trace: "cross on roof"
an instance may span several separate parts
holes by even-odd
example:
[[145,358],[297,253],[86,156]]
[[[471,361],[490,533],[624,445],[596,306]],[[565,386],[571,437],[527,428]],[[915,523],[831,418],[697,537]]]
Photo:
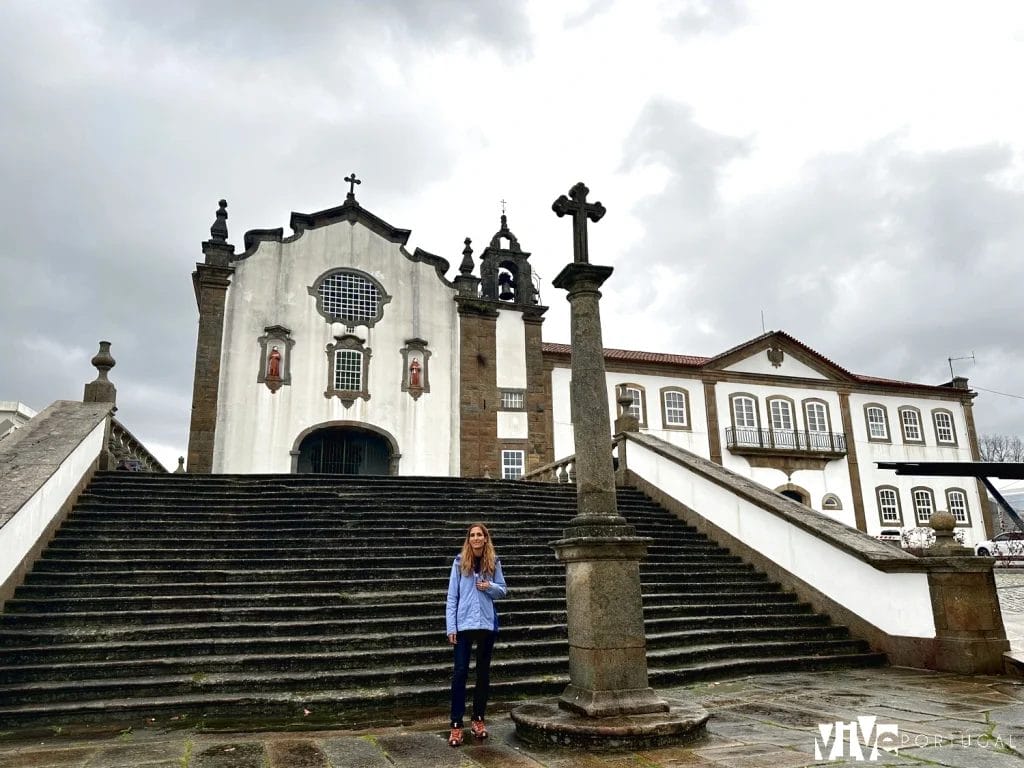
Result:
[[502,199],[499,201],[502,207],[502,215],[506,215],[506,200]]
[[587,218],[596,223],[605,215],[606,209],[600,202],[586,203],[586,197],[590,190],[580,181],[570,189],[568,198],[563,194],[552,204],[552,210],[560,217],[571,214],[573,218],[574,246],[574,263],[589,263],[587,233]]
[[350,190],[347,195],[347,199],[353,200],[355,199],[354,192],[354,186],[363,182],[357,178],[355,172],[351,172],[350,176],[345,176],[344,181],[351,183],[350,184]]

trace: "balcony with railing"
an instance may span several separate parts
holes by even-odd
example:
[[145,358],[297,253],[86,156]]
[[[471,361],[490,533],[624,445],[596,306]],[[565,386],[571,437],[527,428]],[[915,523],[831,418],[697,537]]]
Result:
[[835,459],[845,456],[847,451],[845,434],[841,433],[759,428],[741,428],[729,427],[725,429],[727,448],[733,453],[739,455],[775,455],[804,456],[825,459]]

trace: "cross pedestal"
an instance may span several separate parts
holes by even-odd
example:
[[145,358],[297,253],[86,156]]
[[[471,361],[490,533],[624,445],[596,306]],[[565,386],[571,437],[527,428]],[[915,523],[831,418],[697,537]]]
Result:
[[691,739],[704,726],[709,714],[699,706],[661,699],[648,684],[645,637],[639,567],[650,539],[637,536],[634,528],[618,513],[612,457],[611,428],[599,308],[600,288],[613,269],[588,263],[586,220],[598,221],[606,211],[600,203],[586,203],[587,188],[581,183],[554,202],[553,209],[559,216],[572,214],[574,226],[574,262],[564,267],[552,284],[567,291],[571,310],[572,373],[571,396],[578,512],[563,532],[563,538],[553,543],[558,561],[565,563],[570,683],[557,701],[523,705],[511,712],[519,736],[528,741],[602,748],[643,747]]

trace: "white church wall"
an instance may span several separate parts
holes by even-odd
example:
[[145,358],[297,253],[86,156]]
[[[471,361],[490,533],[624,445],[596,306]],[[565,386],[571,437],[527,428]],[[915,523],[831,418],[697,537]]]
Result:
[[[359,223],[342,222],[308,231],[291,243],[264,242],[250,257],[236,263],[227,298],[214,464],[214,472],[290,472],[294,442],[305,429],[332,422],[360,422],[388,433],[398,442],[401,474],[458,475],[457,430],[439,430],[436,425],[458,423],[452,407],[457,398],[457,321],[452,289],[440,281],[433,266],[408,259],[396,244],[383,239]],[[347,408],[338,397],[324,397],[329,381],[329,362],[326,347],[333,342],[331,325],[316,309],[316,301],[308,290],[319,276],[336,268],[351,268],[367,273],[377,280],[392,300],[384,305],[382,318],[371,328],[356,326],[355,333],[370,351],[367,378],[369,400],[357,399]],[[261,351],[257,339],[272,325],[286,326],[295,342],[287,362],[292,382],[273,393],[258,381]],[[426,339],[429,351],[429,390],[416,399],[401,390],[403,359],[400,351],[411,338]]]
[[497,436],[499,440],[528,439],[528,418],[526,412],[522,411],[503,411],[497,413]]
[[498,388],[517,389],[525,389],[527,385],[526,354],[526,337],[522,311],[500,309],[496,323],[496,383]]

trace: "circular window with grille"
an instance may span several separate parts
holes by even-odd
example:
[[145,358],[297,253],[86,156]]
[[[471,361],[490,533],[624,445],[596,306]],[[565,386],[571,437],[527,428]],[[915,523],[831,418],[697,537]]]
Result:
[[391,300],[378,281],[369,275],[355,270],[338,269],[325,273],[309,289],[310,294],[316,299],[318,312],[329,322],[339,322],[349,326],[363,325],[368,327],[374,325],[382,317],[384,305]]

